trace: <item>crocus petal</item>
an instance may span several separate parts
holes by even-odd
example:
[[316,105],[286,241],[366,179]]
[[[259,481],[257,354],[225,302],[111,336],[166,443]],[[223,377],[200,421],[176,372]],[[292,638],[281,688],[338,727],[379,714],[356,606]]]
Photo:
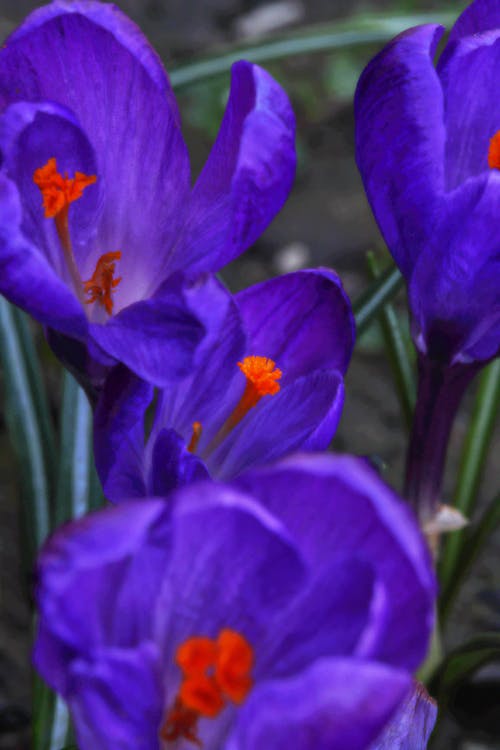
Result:
[[438,63],[438,72],[442,83],[445,106],[445,121],[447,133],[446,152],[446,183],[449,190],[455,188],[466,179],[489,170],[488,157],[490,140],[500,129],[500,105],[492,94],[495,89],[496,74],[500,63],[500,31],[497,29],[462,39],[446,48]]
[[[158,58],[138,28],[113,5],[83,2],[56,2],[37,11],[9,38],[0,53],[0,100],[6,104],[20,99],[57,101],[74,112],[97,154],[98,174],[106,198],[99,224],[93,265],[104,251],[122,251],[122,280],[115,297],[118,308],[153,292],[164,276],[169,253],[184,221],[184,210],[189,192],[189,168],[186,148],[178,126],[178,116],[170,86]],[[137,255],[144,262],[137,263]]]
[[433,56],[444,29],[435,25],[425,25],[405,32],[388,44],[369,64],[360,78],[355,97],[356,131],[356,157],[370,204],[385,240],[404,275],[409,277],[415,258],[426,243],[430,232],[439,218],[439,206],[437,197],[444,187],[443,161],[445,138],[442,90],[433,63]]
[[380,732],[409,690],[411,679],[408,674],[380,664],[344,659],[321,660],[293,679],[262,684],[249,698],[239,715],[235,729],[227,744],[227,750],[259,750],[266,747],[275,750],[312,750],[365,750]]
[[108,644],[113,647],[131,648],[148,639],[152,628],[151,614],[164,576],[169,553],[164,544],[158,544],[159,529],[168,527],[168,509],[164,501],[131,501],[114,508],[108,509],[61,528],[46,543],[39,560],[37,595],[41,625],[34,651],[34,663],[49,685],[65,695],[69,690],[68,666],[75,659],[90,657],[99,648],[103,648]]
[[[34,181],[35,171],[46,165],[50,158],[56,158],[58,172],[73,177],[77,171],[89,175],[95,175],[97,171],[95,154],[86,136],[70,112],[54,104],[43,102],[39,103],[19,102],[7,108],[0,119],[0,147],[3,157],[3,168],[17,186],[23,198],[23,234],[41,250],[58,275],[72,287],[72,282],[56,230],[54,220],[45,218],[40,190]],[[87,187],[82,195],[69,210],[69,228],[74,255],[83,280],[87,278],[87,254],[92,245],[97,219],[99,196],[99,187],[95,184]]]
[[435,582],[427,548],[412,512],[364,461],[350,457],[312,456],[293,457],[274,466],[250,473],[236,480],[235,485],[257,498],[274,514],[281,519],[306,558],[315,561],[332,560],[332,550],[339,549],[343,557],[363,549],[363,555],[372,561],[378,581],[383,587],[381,608],[372,633],[368,633],[361,653],[368,658],[377,658],[399,667],[416,668],[425,655],[433,622],[433,598]]
[[414,688],[385,729],[381,737],[371,746],[369,750],[425,750],[437,717],[437,706],[427,693],[422,684],[415,683]]
[[500,8],[496,0],[474,0],[462,13],[457,20],[450,32],[448,39],[448,45],[452,44],[461,38],[470,36],[500,27]]
[[87,331],[87,322],[81,305],[70,289],[59,277],[39,249],[26,239],[22,231],[23,213],[18,191],[14,184],[0,173],[0,290],[10,301],[26,310],[41,322],[73,337],[84,339]]
[[152,436],[165,427],[173,427],[189,443],[194,422],[200,422],[203,430],[200,447],[207,443],[226,418],[239,397],[238,389],[239,383],[234,384],[238,373],[237,362],[244,357],[246,338],[239,311],[233,297],[215,277],[207,276],[186,289],[185,294],[191,309],[200,312],[206,331],[205,337],[197,349],[195,362],[192,369],[180,383],[167,384],[159,395]]
[[326,370],[333,369],[345,374],[354,345],[355,327],[350,302],[337,275],[332,270],[321,270],[301,271],[276,278],[251,287],[235,296],[248,336],[248,353],[273,358],[283,373],[281,383],[285,384],[316,369]]
[[325,450],[333,437],[341,415],[344,399],[344,390],[340,374],[335,371],[316,371],[299,379],[285,387],[277,395],[266,397],[250,411],[213,454],[206,459],[207,467],[220,478],[230,478],[253,466],[273,461],[305,446],[312,450]]
[[158,656],[153,644],[142,644],[134,650],[109,650],[94,661],[75,661],[71,668],[70,684],[67,699],[73,715],[79,750],[155,750],[159,747],[158,734],[163,708],[163,697]]
[[149,493],[159,496],[165,496],[174,489],[204,479],[208,479],[208,472],[201,459],[187,451],[185,441],[173,430],[162,430],[155,439],[152,452],[149,486]]
[[140,377],[159,387],[164,385],[189,373],[192,368],[196,349],[205,334],[205,330],[201,323],[189,308],[184,297],[181,281],[177,290],[172,286],[151,298],[130,305],[108,320],[106,324],[90,324],[90,334],[95,342],[107,353],[123,363]]
[[184,233],[175,251],[174,267],[182,267],[188,263],[196,271],[217,270],[241,253],[256,240],[281,208],[287,197],[294,179],[296,158],[294,146],[295,128],[294,116],[286,94],[267,72],[256,65],[241,61],[233,65],[230,96],[218,136],[208,160],[194,187]]
[[142,497],[147,494],[147,481],[144,457],[144,418],[146,410],[153,398],[154,390],[152,386],[139,379],[123,366],[119,365],[113,369],[105,383],[94,413],[94,451],[97,471],[106,497],[110,500],[117,501],[125,498]]
[[443,212],[439,226],[416,264],[410,287],[410,299],[414,318],[415,338],[431,358],[452,364],[457,361],[486,360],[496,355],[500,348],[500,244],[498,239],[497,222],[500,211],[500,176],[495,170],[488,175],[469,180],[457,190],[447,195],[443,203]]

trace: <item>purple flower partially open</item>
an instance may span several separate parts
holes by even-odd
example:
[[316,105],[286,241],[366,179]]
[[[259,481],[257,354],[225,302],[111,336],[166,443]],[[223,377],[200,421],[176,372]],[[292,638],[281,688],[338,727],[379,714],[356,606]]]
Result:
[[189,305],[196,310],[198,298],[211,299],[210,316],[206,318],[207,334],[199,349],[196,365],[187,377],[158,391],[152,429],[145,443],[144,417],[153,397],[153,388],[133,376],[123,368],[118,368],[109,376],[95,411],[94,444],[96,463],[106,496],[113,501],[135,496],[164,495],[178,486],[208,475],[225,479],[233,477],[250,467],[276,460],[296,450],[325,450],[333,437],[341,414],[344,397],[343,380],[354,345],[354,322],[350,303],[336,274],[325,269],[293,273],[254,286],[232,297],[214,278],[201,280],[190,288]]
[[[283,205],[291,186],[295,171],[294,117],[286,94],[270,75],[257,66],[241,61],[233,66],[230,96],[219,134],[202,173],[191,188],[189,161],[172,89],[159,59],[138,28],[114,6],[90,0],[56,1],[34,12],[9,38],[0,51],[0,291],[55,332],[51,341],[57,352],[80,368],[85,357],[106,365],[120,360],[135,372],[160,386],[190,367],[192,354],[203,334],[203,326],[184,305],[182,277],[177,280],[178,297],[163,284],[176,273],[216,271],[252,244]],[[202,322],[205,309],[198,310]]]
[[361,76],[355,98],[356,124],[356,156],[370,204],[388,246],[407,282],[412,319],[412,333],[419,355],[419,382],[417,404],[407,463],[406,496],[417,508],[423,523],[432,519],[437,509],[450,430],[463,393],[479,369],[500,351],[500,236],[497,229],[500,212],[500,107],[492,93],[500,71],[500,14],[496,4],[486,0],[475,0],[456,22],[436,67],[433,59],[444,28],[431,24],[410,29],[393,40],[371,61]]
[[37,595],[40,615],[34,662],[44,679],[66,699],[72,712],[80,750],[188,750],[199,745],[206,750],[312,750],[368,750],[413,688],[411,674],[425,655],[432,623],[435,582],[428,552],[410,511],[363,461],[347,457],[301,456],[242,478],[235,484],[198,483],[175,492],[168,503],[153,499],[127,502],[63,527],[46,544],[40,559]]

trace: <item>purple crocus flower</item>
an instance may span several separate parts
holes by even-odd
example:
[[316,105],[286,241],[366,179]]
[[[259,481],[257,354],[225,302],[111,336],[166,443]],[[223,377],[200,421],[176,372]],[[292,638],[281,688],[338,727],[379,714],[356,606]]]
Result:
[[364,461],[351,457],[298,456],[227,485],[204,481],[178,490],[168,501],[151,499],[123,503],[63,527],[48,541],[40,557],[37,596],[40,614],[34,661],[43,678],[67,700],[73,716],[80,750],[186,750],[197,746],[209,750],[311,750],[368,750],[413,689],[411,674],[425,655],[432,623],[435,582],[428,551],[410,511]]
[[[192,355],[203,334],[203,326],[185,306],[182,272],[190,276],[220,269],[254,242],[285,202],[295,171],[294,118],[286,94],[270,75],[257,66],[242,61],[233,65],[230,95],[219,134],[203,171],[191,189],[188,153],[180,130],[179,116],[172,89],[159,59],[138,28],[114,6],[90,0],[55,1],[34,12],[9,38],[0,51],[0,153],[0,292],[49,327],[52,347],[72,367],[99,383],[110,364],[119,361],[159,386],[191,368]],[[196,311],[203,322],[206,308]]]
[[420,683],[415,683],[414,687],[393,718],[386,727],[382,735],[369,750],[425,750],[437,718],[437,705]]
[[357,160],[371,206],[385,240],[407,282],[412,319],[413,336],[419,355],[420,384],[409,460],[407,495],[419,508],[424,521],[432,517],[436,509],[450,428],[463,392],[478,369],[498,354],[500,345],[500,241],[496,226],[500,212],[500,109],[491,90],[500,71],[499,45],[500,17],[496,4],[486,0],[477,0],[459,17],[436,67],[433,59],[444,28],[432,24],[410,29],[389,43],[368,65],[360,79],[355,98]]
[[270,462],[299,449],[322,450],[327,448],[336,430],[344,400],[343,378],[351,356],[354,340],[354,322],[350,303],[336,274],[325,269],[292,273],[254,286],[232,297],[213,277],[192,287],[189,303],[195,310],[199,292],[213,299],[210,318],[206,319],[207,335],[200,349],[197,364],[186,378],[159,391],[151,432],[145,444],[144,419],[154,394],[152,386],[135,378],[124,368],[117,368],[109,377],[95,411],[94,440],[96,463],[106,496],[113,501],[135,496],[164,495],[176,487],[207,475],[225,479],[233,477],[252,466]]

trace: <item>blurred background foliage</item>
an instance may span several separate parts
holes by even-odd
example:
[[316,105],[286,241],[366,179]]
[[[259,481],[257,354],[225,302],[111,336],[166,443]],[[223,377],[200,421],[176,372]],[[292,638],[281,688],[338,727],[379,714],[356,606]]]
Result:
[[[325,265],[336,268],[353,300],[364,301],[363,293],[391,263],[367,204],[354,160],[352,97],[360,71],[386,40],[412,25],[436,20],[450,26],[464,4],[435,0],[120,0],[116,3],[141,26],[163,58],[176,89],[195,177],[203,164],[216,135],[227,98],[230,61],[244,57],[263,64],[285,87],[293,102],[298,124],[297,146],[299,162],[296,185],[284,210],[252,250],[223,271],[223,278],[233,291],[278,274],[309,266]],[[447,552],[447,560],[464,560],[461,571],[466,578],[459,595],[447,578],[445,646],[451,650],[470,640],[467,653],[453,653],[431,684],[435,695],[446,696],[443,717],[432,746],[437,750],[486,750],[500,747],[500,647],[497,638],[477,638],[478,633],[498,631],[500,608],[500,577],[498,559],[500,512],[492,500],[498,493],[499,428],[494,426],[498,397],[498,367],[471,390],[454,428],[445,491],[447,501],[458,497],[466,456],[462,447],[467,436],[477,444],[477,434],[484,436],[480,454],[469,469],[466,502],[473,524]],[[333,448],[373,457],[390,483],[401,488],[405,441],[414,395],[414,353],[410,341],[404,291],[401,287],[388,306],[369,323],[358,315],[361,332],[346,383],[346,408]],[[21,549],[34,549],[39,541],[33,524],[21,522],[22,493],[31,492],[36,478],[25,476],[7,435],[8,425],[19,421],[19,413],[6,411],[0,428],[0,750],[29,748],[31,694],[28,653],[31,634],[31,567],[28,554],[21,558]],[[43,453],[63,457],[62,468],[46,478],[47,526],[81,512],[98,499],[95,475],[86,476],[92,463],[88,417],[73,381],[62,372],[35,325],[18,317],[11,320],[28,350],[34,333],[47,398],[44,419],[55,426],[54,435],[42,441]],[[2,40],[37,4],[31,0],[0,0],[0,36]],[[19,380],[19,368],[13,359],[10,380],[5,360],[1,384],[7,402]],[[66,497],[66,512],[55,511],[57,498]],[[27,367],[27,383],[40,376]],[[2,349],[15,356],[4,337]],[[488,513],[485,523],[477,522],[486,508]],[[29,445],[30,423],[23,424]],[[50,746],[41,738],[36,747]]]

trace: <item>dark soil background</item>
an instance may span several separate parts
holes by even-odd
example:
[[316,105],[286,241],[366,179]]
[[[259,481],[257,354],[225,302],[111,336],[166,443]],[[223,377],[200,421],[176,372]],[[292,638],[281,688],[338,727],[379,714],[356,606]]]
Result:
[[[296,185],[285,209],[255,246],[222,274],[233,291],[274,275],[309,266],[326,265],[337,269],[353,299],[369,283],[364,258],[367,250],[380,247],[381,240],[367,204],[354,162],[352,94],[359,73],[377,47],[363,46],[326,55],[294,58],[267,66],[287,88],[294,102],[298,123],[299,168]],[[326,23],[358,13],[382,12],[395,14],[454,8],[454,3],[359,0],[279,0],[273,3],[242,0],[120,0],[118,5],[140,23],[170,68],[226,45],[312,23]],[[0,750],[18,750],[29,747],[29,722],[31,682],[29,658],[31,620],[30,597],[31,580],[21,557],[22,522],[17,468],[4,423],[0,424]],[[334,446],[337,450],[378,457],[388,480],[400,489],[404,458],[406,435],[380,332],[376,324],[358,343],[346,383],[346,407]],[[498,629],[500,610],[499,531],[488,545],[474,568],[454,610],[446,636],[448,645],[455,645],[481,631]],[[184,89],[179,97],[195,175],[199,170],[213,141],[223,109],[228,81],[227,76]],[[488,721],[477,717],[493,694],[489,689],[488,699],[475,708],[476,694],[468,700],[461,727],[448,716],[434,746],[438,750],[482,750],[500,748],[500,708],[494,710],[489,723],[496,724],[496,734],[487,731]],[[452,494],[473,388],[455,424],[445,490],[447,498]],[[36,5],[30,0],[0,0],[0,40]],[[498,427],[478,503],[484,506],[498,491],[498,462],[500,435]],[[44,349],[48,384],[53,390],[54,413],[57,418],[57,366]],[[500,668],[488,674],[496,683],[497,697],[500,683]],[[406,317],[404,294],[397,299],[402,316]]]

